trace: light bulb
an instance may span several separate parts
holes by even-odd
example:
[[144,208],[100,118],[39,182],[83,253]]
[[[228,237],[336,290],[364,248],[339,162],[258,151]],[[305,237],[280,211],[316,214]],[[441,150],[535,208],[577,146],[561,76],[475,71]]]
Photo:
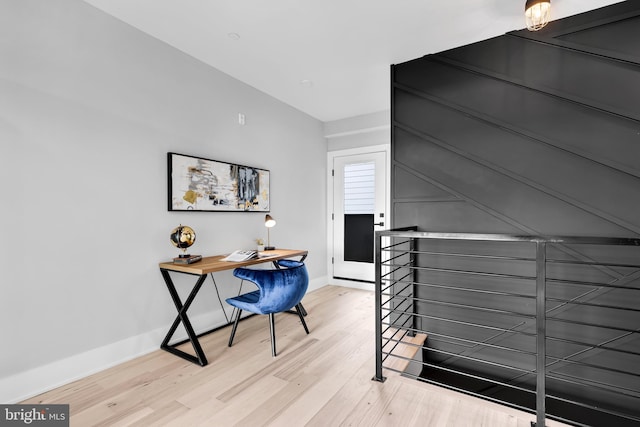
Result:
[[549,21],[550,15],[550,1],[545,1],[543,0],[538,2],[528,1],[526,5],[525,15],[527,27],[530,31],[536,31],[546,26]]

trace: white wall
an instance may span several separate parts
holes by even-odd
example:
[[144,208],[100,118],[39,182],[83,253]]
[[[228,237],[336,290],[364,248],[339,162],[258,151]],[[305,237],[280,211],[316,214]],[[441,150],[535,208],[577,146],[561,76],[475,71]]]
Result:
[[[327,168],[329,172],[333,167],[336,156],[345,156],[382,151],[387,151],[387,177],[390,169],[390,111],[382,111],[323,123],[323,131],[328,144],[327,151]],[[327,269],[329,282],[334,285],[370,290],[374,287],[371,284],[333,278],[333,266],[331,260],[335,250],[334,245],[332,213],[334,212],[333,204],[334,192],[333,186],[336,184],[332,175],[328,172],[327,179],[328,202],[327,207]],[[386,211],[390,214],[390,182],[387,178],[386,202]]]
[[[326,150],[322,123],[134,29],[78,0],[0,0],[0,188],[5,243],[0,248],[0,320],[3,344],[0,354],[0,402],[13,402],[56,385],[157,348],[176,313],[156,264],[178,254],[169,241],[169,231],[180,223],[192,226],[198,234],[190,253],[215,254],[255,245],[254,238],[266,236],[262,213],[189,213],[167,212],[166,152],[171,151],[270,169],[272,214],[279,222],[271,234],[271,242],[280,247],[306,248],[311,252],[307,261],[313,287],[326,284]],[[225,321],[209,281],[191,310],[201,330]],[[225,297],[237,290],[235,279],[227,272],[217,278]],[[176,284],[185,293],[190,290],[194,277],[177,277]],[[237,125],[237,113],[246,113],[246,126]]]
[[384,111],[362,115],[324,123],[324,134],[328,142],[328,151],[335,151],[382,145],[390,145],[390,111]]

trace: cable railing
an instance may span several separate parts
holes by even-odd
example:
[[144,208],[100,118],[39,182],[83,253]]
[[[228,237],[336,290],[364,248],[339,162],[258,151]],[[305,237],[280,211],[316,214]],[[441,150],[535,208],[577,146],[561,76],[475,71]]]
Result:
[[576,425],[640,425],[640,238],[522,236],[518,235],[423,232],[410,228],[376,232],[375,245],[376,267],[376,369],[374,380],[385,381],[384,371],[391,371],[536,414],[536,425],[543,426],[546,417]]

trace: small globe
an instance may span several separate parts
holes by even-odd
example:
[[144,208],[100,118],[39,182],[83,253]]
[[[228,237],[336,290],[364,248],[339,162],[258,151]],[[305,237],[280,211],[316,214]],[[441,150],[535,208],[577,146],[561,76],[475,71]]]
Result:
[[176,247],[182,249],[184,251],[195,243],[196,237],[195,231],[189,226],[183,226],[181,225],[172,230],[170,237],[171,243]]

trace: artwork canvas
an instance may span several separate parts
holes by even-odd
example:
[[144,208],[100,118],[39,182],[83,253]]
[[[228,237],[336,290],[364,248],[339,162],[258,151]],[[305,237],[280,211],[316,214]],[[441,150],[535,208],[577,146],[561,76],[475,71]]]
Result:
[[175,153],[168,153],[168,210],[173,211],[251,211],[266,212],[270,211],[269,196],[269,170],[218,161]]

